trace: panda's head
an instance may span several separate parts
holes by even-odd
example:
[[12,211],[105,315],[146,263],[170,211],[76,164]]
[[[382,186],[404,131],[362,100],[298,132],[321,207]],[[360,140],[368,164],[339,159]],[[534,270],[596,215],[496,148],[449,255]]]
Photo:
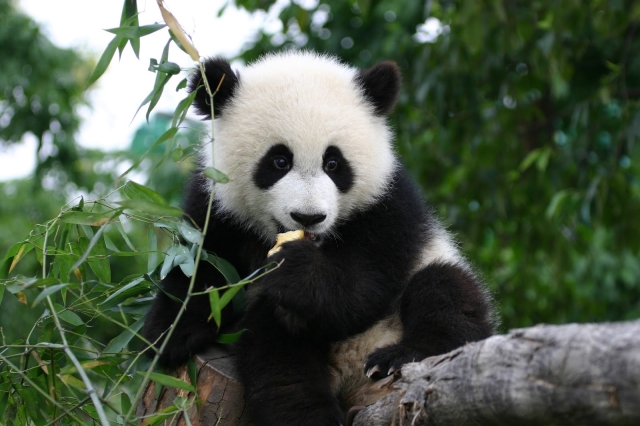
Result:
[[[264,57],[239,73],[234,72],[227,61],[219,58],[208,59],[204,63],[205,74],[210,86],[215,89],[224,77],[214,98],[215,129],[213,152],[209,143],[202,146],[205,163],[229,175],[230,182],[215,186],[215,196],[221,213],[226,214],[255,230],[268,240],[273,240],[279,231],[301,229],[319,236],[330,236],[338,224],[378,200],[388,188],[397,164],[392,147],[392,135],[386,123],[386,116],[394,107],[400,86],[400,74],[395,63],[384,62],[366,70],[359,70],[346,66],[333,57],[306,52],[288,52]],[[209,98],[204,89],[200,72],[196,71],[190,79],[190,91],[198,90],[194,103],[195,110],[210,119],[211,109]]]

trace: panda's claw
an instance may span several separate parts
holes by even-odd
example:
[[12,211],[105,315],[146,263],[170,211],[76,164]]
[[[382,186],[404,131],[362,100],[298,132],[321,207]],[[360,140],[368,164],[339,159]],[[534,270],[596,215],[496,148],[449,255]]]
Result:
[[366,372],[366,376],[369,378],[373,378],[371,377],[380,372],[381,371],[379,365],[376,365],[372,367]]

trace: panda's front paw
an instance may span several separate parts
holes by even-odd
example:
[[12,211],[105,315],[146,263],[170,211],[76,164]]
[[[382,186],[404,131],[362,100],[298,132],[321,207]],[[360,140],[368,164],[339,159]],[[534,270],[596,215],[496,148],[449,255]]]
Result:
[[409,362],[420,361],[423,357],[416,351],[400,343],[380,348],[371,353],[368,357],[364,367],[364,371],[366,376],[374,380],[378,380],[393,374],[401,368],[405,364]]
[[282,244],[282,250],[268,259],[279,264],[278,268],[271,271],[262,278],[261,285],[263,295],[279,307],[277,316],[287,322],[295,323],[299,325],[300,321],[312,315],[318,307],[319,291],[313,280],[318,278],[318,260],[321,256],[317,247],[311,242],[307,240],[299,240]]

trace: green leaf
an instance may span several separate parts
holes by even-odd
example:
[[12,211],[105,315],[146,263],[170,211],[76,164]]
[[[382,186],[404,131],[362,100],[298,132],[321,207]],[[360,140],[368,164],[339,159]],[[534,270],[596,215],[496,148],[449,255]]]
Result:
[[122,212],[122,208],[114,210],[100,213],[95,213],[76,211],[68,211],[60,216],[60,220],[66,223],[95,226],[101,226],[105,224],[110,220],[118,216]]
[[116,227],[120,233],[123,239],[129,248],[133,251],[137,251],[133,245],[132,244],[123,228],[121,223],[119,222],[120,221],[116,222]]
[[34,307],[48,296],[49,296],[55,293],[68,286],[69,286],[69,283],[63,283],[45,287],[45,289],[40,292],[34,300],[32,304],[32,308]]
[[173,138],[179,129],[176,127],[172,127],[166,131],[156,140],[152,146],[148,148],[142,156],[131,166],[123,173],[118,177],[116,181],[120,180],[124,177],[132,170],[136,168],[151,151],[165,141],[169,139]]
[[[108,223],[106,223],[100,227],[88,244],[86,249],[82,255],[74,264],[69,270],[74,270],[82,264],[87,258],[100,239]],[[102,250],[102,246],[105,245],[103,241],[98,250]],[[104,273],[106,277],[106,271],[100,270],[100,274]],[[104,253],[106,256],[106,246],[104,246]],[[104,265],[102,265],[97,268],[101,270]],[[119,209],[117,209],[118,215],[120,214]],[[99,274],[94,269],[94,273]],[[108,274],[110,275],[110,268]],[[108,280],[103,282],[109,282]]]
[[80,326],[85,324],[83,320],[74,312],[58,304],[54,304],[54,307],[59,318],[66,322],[75,326]]
[[175,43],[177,47],[185,53],[189,54],[178,39],[177,38],[171,30],[167,31],[169,32],[170,39]]
[[172,269],[174,266],[173,262],[178,250],[177,246],[172,246],[168,250],[163,262],[163,265],[160,272],[160,279],[164,279]]
[[[174,405],[170,406],[165,408],[161,410],[156,412],[155,414],[151,416],[146,418],[141,424],[141,426],[154,426],[162,422],[169,417],[182,410]],[[156,389],[162,389],[162,386],[157,386]]]
[[179,245],[178,250],[173,262],[175,266],[179,265],[182,271],[187,277],[191,277],[193,275],[195,264],[194,256],[184,245]]
[[98,62],[87,83],[87,87],[91,86],[106,70],[112,59],[122,39],[117,35],[107,46],[101,57]]
[[[95,241],[91,251],[91,256],[88,257],[87,263],[98,279],[102,282],[107,283],[111,282],[111,270],[106,245],[104,238],[101,238],[102,233],[98,237],[96,232],[91,241]],[[81,251],[88,250],[88,245],[86,249],[85,249],[86,239],[82,238],[78,241]]]
[[187,370],[191,384],[195,387],[197,388],[197,367],[194,358],[190,358],[188,362],[187,363]]
[[222,258],[212,255],[210,255],[207,259],[218,271],[222,273],[226,281],[230,284],[234,284],[240,281],[241,279],[237,271],[233,265],[229,262]]
[[232,299],[240,290],[243,290],[245,284],[241,284],[233,286],[226,290],[220,298],[220,308],[223,309]]
[[246,330],[247,329],[243,329],[233,334],[219,334],[215,341],[218,343],[224,344],[228,344],[235,343],[241,336]]
[[174,162],[178,162],[184,155],[184,151],[182,147],[181,146],[177,146],[176,148],[172,150],[171,155],[171,157]]
[[554,194],[550,202],[545,214],[546,218],[553,218],[556,214],[559,208],[568,195],[568,192],[565,190],[561,190]]
[[180,82],[176,87],[176,92],[187,87],[188,80],[189,79],[185,78],[184,79],[180,81]]
[[0,263],[0,279],[6,279],[8,275],[10,267],[12,263],[14,258],[19,252],[22,246],[26,242],[19,242],[12,245],[5,256]]
[[[137,26],[139,25],[137,4],[137,0],[124,0],[124,1],[120,23],[120,27],[131,26]],[[130,40],[125,39],[120,43],[119,48],[120,55],[121,55],[128,41],[131,45],[135,55],[139,60],[140,41],[138,38],[128,39]]]
[[[188,383],[180,379],[167,375],[159,373],[153,372],[150,375],[150,379],[157,383],[168,387],[186,390],[195,393],[196,391],[195,387]],[[138,374],[145,375],[146,373],[142,372],[138,372]]]
[[227,175],[212,167],[206,167],[203,171],[204,175],[209,178],[213,180],[214,182],[223,183],[228,183],[229,181]]
[[104,237],[106,248],[111,251],[115,253],[121,253],[121,251],[117,248],[113,242],[107,234],[104,234]]
[[121,403],[121,412],[123,413],[127,413],[130,409],[132,404],[129,397],[124,390],[121,394],[121,399],[120,397]]
[[132,39],[136,38],[137,39],[153,33],[167,26],[165,24],[150,24],[152,25],[136,26],[127,26],[115,28],[108,29],[104,30],[122,38]]
[[189,242],[193,244],[201,244],[203,239],[202,233],[189,225],[185,222],[180,222],[178,225],[178,229],[181,235]]
[[133,337],[140,329],[144,323],[145,317],[141,318],[131,325],[120,334],[110,341],[103,351],[104,354],[109,353],[117,353],[121,352],[124,347],[128,344]]
[[[135,279],[126,285],[121,287],[103,301],[100,305],[103,309],[107,309],[122,301],[138,294],[147,292],[149,289],[149,282],[145,280],[144,276]],[[108,303],[115,299],[115,303]],[[139,289],[136,287],[140,287]]]
[[158,263],[158,256],[157,249],[158,251],[157,240],[157,235],[154,227],[149,227],[148,232],[148,240],[149,252],[147,262],[147,271],[150,275],[157,267]]
[[[176,127],[180,125],[185,119],[189,108],[193,103],[196,95],[198,91],[194,89],[194,91],[181,100],[178,104],[174,112],[172,123],[171,127]],[[187,80],[184,78],[185,86]]]
[[178,74],[182,71],[179,65],[175,63],[171,62],[164,62],[157,67],[157,71],[163,72],[170,75],[174,75]]
[[123,187],[122,189],[125,195],[131,199],[140,199],[149,201],[158,204],[163,205],[167,204],[166,200],[157,192],[145,186],[132,181],[128,181]]
[[138,211],[142,213],[159,216],[181,217],[183,215],[183,211],[176,207],[154,203],[155,202],[139,199],[137,200],[126,200],[118,201],[117,203],[126,209],[130,209]]
[[215,288],[211,288],[209,292],[209,298],[211,313],[208,319],[210,321],[212,317],[219,329],[221,325],[221,310],[222,308],[220,302],[219,291]]
[[526,170],[537,160],[541,153],[541,149],[534,149],[526,156],[519,166],[519,168],[520,172],[524,172]]

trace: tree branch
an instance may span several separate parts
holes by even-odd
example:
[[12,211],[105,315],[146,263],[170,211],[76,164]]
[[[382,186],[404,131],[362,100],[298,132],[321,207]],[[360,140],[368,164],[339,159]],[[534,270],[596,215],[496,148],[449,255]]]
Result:
[[355,426],[374,425],[511,425],[516,424],[539,425],[582,425],[586,424],[619,425],[640,424],[640,321],[618,323],[548,326],[540,326],[515,330],[506,335],[494,336],[486,340],[470,344],[446,354],[406,365],[402,368],[396,391],[358,413],[354,421]]

